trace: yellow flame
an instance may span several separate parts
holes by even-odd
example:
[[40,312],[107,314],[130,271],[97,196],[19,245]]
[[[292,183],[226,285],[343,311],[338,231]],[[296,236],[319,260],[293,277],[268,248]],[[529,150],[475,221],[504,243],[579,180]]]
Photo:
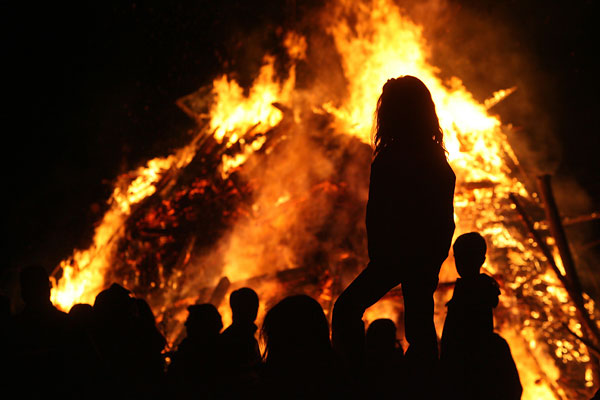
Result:
[[192,160],[196,149],[196,140],[167,157],[150,159],[146,165],[129,174],[124,175],[119,178],[112,195],[108,202],[109,208],[96,228],[91,246],[84,250],[75,250],[71,256],[58,265],[63,274],[58,281],[52,276],[51,301],[58,307],[67,312],[75,303],[84,303],[93,304],[95,297],[104,287],[104,277],[111,265],[112,258],[115,254],[118,241],[124,233],[124,223],[131,212],[130,208],[155,192],[157,183],[165,172],[172,168],[183,168]]
[[[267,138],[262,137],[247,144],[244,136],[253,131],[265,132],[277,125],[283,119],[283,114],[278,108],[274,107],[274,103],[287,104],[291,101],[295,83],[295,64],[290,68],[287,79],[280,83],[275,76],[274,57],[267,55],[257,77],[246,95],[242,87],[234,80],[229,79],[225,74],[213,81],[213,87],[214,101],[211,107],[209,127],[214,133],[214,137],[220,144],[224,141],[225,146],[229,147],[236,143],[241,144],[242,151],[234,156],[224,155],[221,166],[223,177],[227,176],[231,170],[243,164],[250,154],[260,149]],[[284,43],[292,60],[304,59],[307,45],[305,38],[292,32],[286,36]]]
[[235,143],[239,138],[240,133],[244,133],[257,124],[264,124],[263,129],[275,126],[282,118],[282,112],[273,106],[274,102],[287,100],[285,95],[290,93],[290,88],[280,86],[274,79],[274,58],[267,55],[265,64],[261,69],[247,97],[243,94],[243,88],[235,81],[230,79],[225,75],[213,80],[213,91],[215,98],[211,111],[210,129],[215,131],[214,138],[220,142],[227,138],[229,144]]

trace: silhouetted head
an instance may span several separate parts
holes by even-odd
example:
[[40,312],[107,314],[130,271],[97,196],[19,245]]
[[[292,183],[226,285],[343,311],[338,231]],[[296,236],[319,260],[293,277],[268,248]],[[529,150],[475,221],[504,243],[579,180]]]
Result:
[[381,95],[378,100],[376,112],[376,130],[374,139],[375,153],[394,142],[400,143],[409,148],[421,147],[434,142],[443,150],[443,135],[436,112],[435,106],[429,91],[423,82],[415,77],[409,75],[391,79],[384,84]]
[[68,313],[69,318],[73,324],[75,326],[79,328],[87,328],[92,326],[93,320],[93,308],[91,305],[83,303],[79,303],[72,306]]
[[233,322],[247,322],[251,323],[256,320],[259,304],[259,300],[255,290],[245,287],[232,292],[230,296],[230,305],[232,312],[232,316]]
[[369,326],[366,333],[366,346],[367,350],[392,351],[397,348],[396,329],[395,323],[391,319],[384,318],[373,321]]
[[188,317],[185,323],[188,338],[208,339],[212,340],[217,338],[223,326],[221,316],[220,314],[214,305],[208,303],[204,304],[194,305],[188,307]]
[[471,232],[459,236],[455,241],[453,247],[456,268],[459,275],[464,278],[474,277],[478,275],[481,267],[485,261],[487,248],[485,240],[478,232]]
[[51,284],[46,269],[38,265],[33,265],[25,268],[20,272],[20,282],[21,296],[23,300],[27,305],[34,306],[45,305],[50,303],[50,296]]
[[109,288],[102,291],[96,296],[93,307],[95,315],[103,322],[112,321],[117,323],[132,319],[134,316],[134,306],[133,297],[131,297],[131,292],[122,286],[114,282]]
[[306,365],[328,357],[331,353],[331,347],[328,322],[321,306],[317,301],[306,295],[294,295],[283,299],[268,311],[263,322],[262,331],[262,337],[266,344],[265,353],[265,360],[267,364],[288,365]]

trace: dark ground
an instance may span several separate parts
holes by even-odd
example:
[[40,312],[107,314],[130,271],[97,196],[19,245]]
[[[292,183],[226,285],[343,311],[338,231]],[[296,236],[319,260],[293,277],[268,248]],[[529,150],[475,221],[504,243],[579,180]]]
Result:
[[[35,262],[51,268],[75,248],[86,246],[111,190],[111,182],[117,175],[182,144],[187,132],[194,124],[174,105],[176,99],[206,84],[219,72],[255,70],[264,51],[257,49],[274,47],[277,26],[291,26],[322,3],[286,1],[275,7],[271,1],[251,2],[227,0],[216,2],[203,0],[175,5],[170,2],[104,2],[66,4],[2,2],[1,20],[5,94],[2,112],[6,178],[4,182],[6,245],[1,278],[4,283],[18,266]],[[587,189],[592,199],[587,206],[573,205],[572,212],[600,210],[600,163],[596,154],[600,144],[596,124],[599,91],[595,7],[592,1],[468,1],[449,1],[448,39],[436,51],[440,59],[450,50],[459,55],[467,37],[479,36],[478,29],[508,33],[510,40],[502,42],[501,51],[527,54],[527,73],[515,72],[516,79],[494,78],[492,90],[519,84],[530,101],[534,99],[536,112],[544,113],[553,136],[557,138],[563,154],[556,161],[558,179],[572,179]],[[463,78],[466,85],[486,80],[477,66],[484,61],[456,57],[446,61],[448,70]],[[532,133],[541,127],[532,113],[507,108],[498,110],[504,119]],[[597,221],[576,232],[586,244],[600,239]],[[592,259],[600,244],[585,249],[585,257]],[[479,24],[462,23],[475,16]]]

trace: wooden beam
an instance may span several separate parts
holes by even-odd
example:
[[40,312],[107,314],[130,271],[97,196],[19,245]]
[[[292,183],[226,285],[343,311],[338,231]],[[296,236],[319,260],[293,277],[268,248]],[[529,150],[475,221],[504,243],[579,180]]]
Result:
[[550,232],[554,238],[565,269],[567,279],[573,287],[574,293],[581,296],[582,290],[581,283],[577,273],[575,265],[562,222],[554,197],[551,185],[551,179],[550,175],[541,175],[537,180],[541,198],[546,213],[546,217],[549,224]]

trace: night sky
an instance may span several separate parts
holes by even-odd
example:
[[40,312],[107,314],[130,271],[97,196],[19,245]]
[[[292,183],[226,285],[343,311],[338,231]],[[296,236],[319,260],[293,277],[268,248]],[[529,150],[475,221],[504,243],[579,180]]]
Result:
[[[5,96],[2,109],[5,174],[4,189],[7,239],[1,277],[3,290],[19,266],[38,262],[50,268],[70,254],[73,248],[88,246],[94,223],[101,218],[116,176],[183,144],[194,125],[175,105],[175,100],[209,83],[217,74],[235,71],[242,82],[249,82],[265,50],[280,47],[278,27],[294,27],[325,3],[321,1],[200,1],[181,2],[150,1],[146,2],[79,2],[74,4],[2,2],[2,40]],[[476,97],[516,84],[521,88],[498,111],[503,117],[532,135],[544,148],[544,132],[553,136],[561,149],[555,171],[558,181],[572,181],[585,188],[591,198],[584,206],[560,199],[568,214],[600,210],[600,164],[597,153],[600,146],[597,124],[599,87],[596,30],[598,13],[592,1],[469,1],[442,2],[448,24],[425,29],[425,35],[447,34],[447,39],[434,48],[434,63],[461,77]],[[474,37],[492,37],[493,32],[506,39],[489,51],[463,48]],[[496,57],[499,66],[505,62],[516,68],[512,76],[487,76],[489,70],[478,67]],[[598,223],[590,223],[580,234],[587,243],[600,239]],[[522,54],[518,61],[508,61],[497,54]],[[517,106],[525,97],[535,105],[530,109]],[[418,7],[407,6],[418,18],[426,18]],[[459,57],[463,50],[478,57]],[[586,251],[593,255],[600,244]]]

